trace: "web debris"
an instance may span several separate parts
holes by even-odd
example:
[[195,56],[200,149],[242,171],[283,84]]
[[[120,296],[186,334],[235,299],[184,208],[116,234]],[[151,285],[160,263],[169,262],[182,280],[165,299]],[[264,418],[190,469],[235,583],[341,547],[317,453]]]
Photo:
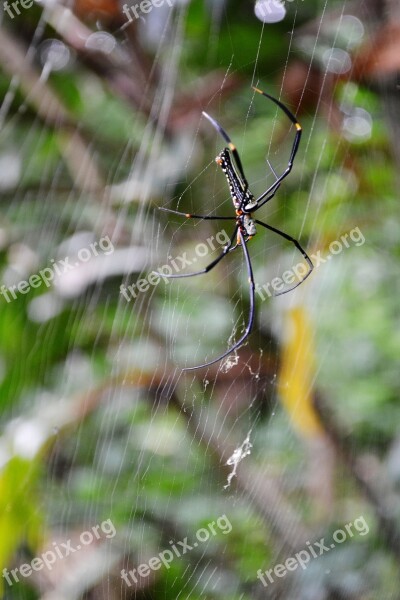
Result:
[[233,468],[227,479],[227,483],[224,487],[225,490],[230,487],[233,477],[236,476],[237,468],[240,462],[247,456],[251,454],[251,449],[253,446],[250,440],[250,436],[252,431],[251,429],[248,433],[246,438],[243,442],[240,447],[236,448],[231,457],[227,460],[226,465],[233,466]]
[[[228,373],[231,369],[239,364],[239,356],[236,348],[235,350],[224,359],[221,365],[220,369],[222,373]],[[235,325],[229,338],[227,344],[228,348],[234,344],[237,327]]]
[[226,373],[233,367],[238,365],[239,361],[239,356],[235,349],[233,354],[228,355],[224,361],[220,369],[222,373]]

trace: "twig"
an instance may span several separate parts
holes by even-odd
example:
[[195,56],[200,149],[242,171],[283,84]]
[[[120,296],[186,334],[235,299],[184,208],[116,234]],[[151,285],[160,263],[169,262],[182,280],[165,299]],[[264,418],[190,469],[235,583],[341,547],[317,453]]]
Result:
[[377,519],[379,524],[379,532],[381,536],[385,541],[388,547],[395,555],[397,559],[400,559],[400,532],[396,520],[392,517],[393,511],[387,502],[385,498],[389,496],[390,490],[383,490],[381,482],[378,484],[369,477],[366,474],[360,463],[360,457],[354,452],[354,446],[350,444],[348,439],[346,439],[345,430],[334,418],[326,403],[320,395],[315,399],[315,407],[319,415],[321,423],[332,442],[338,455],[348,469],[365,497],[374,510]]
[[[306,529],[278,487],[276,480],[267,476],[258,469],[253,467],[246,462],[238,464],[235,481],[237,486],[252,503],[263,518],[277,539],[278,545],[288,556],[306,542],[312,538],[311,532]],[[234,445],[226,441],[226,433],[216,433],[224,431],[220,424],[216,422],[215,415],[191,409],[184,408],[179,398],[179,384],[172,400],[178,407],[183,417],[187,419],[188,425],[196,439],[212,451],[218,466],[224,477],[228,474],[227,462],[235,450]]]

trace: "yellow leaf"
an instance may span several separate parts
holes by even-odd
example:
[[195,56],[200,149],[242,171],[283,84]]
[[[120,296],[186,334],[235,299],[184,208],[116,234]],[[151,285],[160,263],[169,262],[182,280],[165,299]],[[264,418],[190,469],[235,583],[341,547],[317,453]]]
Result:
[[282,349],[281,366],[278,385],[283,405],[290,416],[293,426],[302,435],[306,437],[313,437],[320,434],[322,430],[318,416],[313,406],[313,393],[315,370],[314,332],[312,324],[304,308],[299,306],[289,310],[285,313],[286,323],[286,333]]

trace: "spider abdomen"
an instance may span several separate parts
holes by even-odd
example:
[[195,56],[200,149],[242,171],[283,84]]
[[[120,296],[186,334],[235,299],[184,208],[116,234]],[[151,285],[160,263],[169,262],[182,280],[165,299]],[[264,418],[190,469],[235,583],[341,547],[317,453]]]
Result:
[[254,206],[254,197],[249,190],[245,188],[242,182],[239,178],[233,166],[228,148],[225,148],[216,158],[216,162],[222,169],[228,181],[230,193],[235,209],[237,209],[244,205],[246,211],[248,206]]

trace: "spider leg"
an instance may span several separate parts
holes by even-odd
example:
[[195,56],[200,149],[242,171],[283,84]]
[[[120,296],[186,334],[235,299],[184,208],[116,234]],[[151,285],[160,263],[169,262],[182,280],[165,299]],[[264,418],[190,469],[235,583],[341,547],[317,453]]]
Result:
[[[264,194],[257,199],[256,201],[257,205],[253,208],[251,209],[253,213],[254,212],[256,211],[264,205],[270,200],[274,197],[279,188],[282,182],[278,182],[280,183],[275,184],[274,183],[275,187],[269,188],[269,193],[267,197],[265,199],[264,196]],[[257,203],[261,200],[259,198],[264,198],[263,201],[259,204]]]
[[209,121],[217,131],[224,139],[228,144],[229,148],[231,151],[240,174],[244,185],[245,191],[247,191],[249,185],[245,176],[241,160],[238,152],[236,146],[232,142],[229,136],[219,123],[214,119],[207,113],[203,111],[202,113]]
[[181,278],[190,277],[206,273],[213,269],[224,257],[230,250],[232,245],[233,241],[236,237],[238,227],[236,225],[233,235],[228,244],[224,248],[221,254],[213,261],[203,269],[199,271],[195,272],[180,274],[165,274],[153,271],[162,277],[171,278]]
[[268,198],[259,206],[258,206],[252,210],[254,211],[261,207],[266,202],[271,199],[276,192],[282,180],[288,176],[292,169],[294,160],[297,153],[301,138],[302,129],[296,118],[292,113],[285,105],[275,98],[257,88],[252,88],[257,92],[274,102],[287,116],[294,125],[296,129],[296,133],[291,152],[287,167],[285,170],[277,179],[256,201],[258,203],[268,196]]
[[300,244],[296,239],[280,230],[273,227],[259,220],[255,220],[256,223],[274,232],[289,241],[293,243],[297,249],[298,249],[305,259],[309,266],[309,270],[302,280],[288,290],[287,290],[274,294],[274,296],[279,296],[289,292],[293,290],[303,283],[309,276],[313,270],[314,266],[311,260],[305,251]]
[[[258,205],[253,209],[252,208],[253,212],[261,207],[274,197],[279,188],[281,184],[281,182],[276,183],[275,181],[275,187],[272,189],[270,194]],[[267,162],[272,172],[275,176],[276,180],[280,179],[276,172],[269,160],[267,158]],[[259,202],[260,198],[256,201]],[[261,197],[262,198],[263,194]]]
[[170,209],[162,207],[158,207],[159,210],[179,215],[189,219],[192,218],[196,219],[209,220],[234,220],[237,218],[233,217],[213,216],[209,216],[197,215],[185,213]]
[[276,181],[279,177],[271,163],[267,157],[266,162],[267,162],[270,169],[274,175],[276,179]]
[[248,322],[245,331],[238,341],[219,357],[201,365],[183,368],[183,371],[187,371],[194,370],[209,366],[220,361],[230,354],[240,346],[250,334],[254,322],[255,304],[255,289],[254,278],[249,253],[242,233],[239,228],[239,234],[245,258],[248,275],[248,279],[250,291],[250,310]]

